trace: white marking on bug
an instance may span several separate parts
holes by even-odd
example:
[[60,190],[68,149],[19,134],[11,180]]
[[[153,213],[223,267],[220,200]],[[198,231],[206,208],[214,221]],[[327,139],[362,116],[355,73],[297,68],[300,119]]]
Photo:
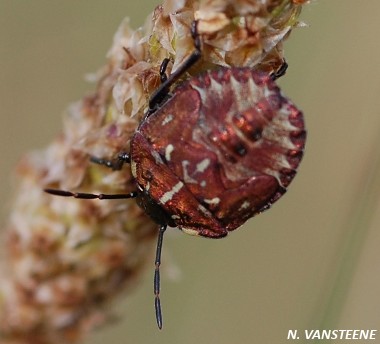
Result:
[[281,155],[277,157],[277,162],[280,167],[288,169],[291,169],[291,166],[289,162],[286,157],[287,156]]
[[207,184],[208,183],[204,180],[203,179],[200,183],[201,188],[202,187],[205,187]]
[[135,161],[131,159],[131,164],[130,162],[132,176],[135,178],[137,177],[137,168],[136,163]]
[[243,95],[242,91],[242,87],[241,83],[236,80],[233,76],[231,76],[230,81],[230,88],[233,93],[233,99],[237,101],[235,101],[237,107],[241,110],[240,108],[245,108],[245,102],[249,99],[243,99],[242,96]]
[[176,215],[172,215],[171,217],[173,220],[177,220],[180,219],[180,216]]
[[164,164],[164,163],[161,157],[158,152],[157,152],[153,150],[152,149],[152,153],[151,153],[155,159],[156,164]]
[[206,158],[196,165],[196,172],[200,172],[201,173],[205,171],[208,167],[210,164],[210,159]]
[[224,75],[224,70],[220,69],[217,71],[217,73],[219,78],[221,79]]
[[173,120],[174,116],[171,114],[170,114],[166,116],[162,122],[162,126],[164,126]]
[[272,96],[273,92],[274,91],[269,90],[268,87],[265,87],[264,90],[264,97],[268,99],[271,94]]
[[281,127],[282,123],[277,119],[273,119],[271,123],[272,124],[265,127],[264,128],[262,134],[262,138],[271,142],[277,144],[284,149],[296,149],[296,147],[289,137],[284,135],[288,130],[285,126]]
[[173,152],[174,148],[175,147],[171,144],[170,144],[166,146],[165,153],[165,159],[168,161],[172,160],[171,159],[171,153]]
[[[223,87],[221,83],[212,78],[210,78],[210,88],[212,91],[216,93],[219,98],[222,98],[223,91]],[[219,71],[219,73],[221,72],[223,71]],[[221,75],[220,78],[222,77]]]
[[207,97],[208,95],[207,90],[206,90],[203,88],[196,86],[193,84],[191,84],[191,87],[198,92],[201,98],[203,104],[204,103],[207,101]]
[[216,205],[220,203],[220,198],[216,197],[212,199],[204,199],[204,202],[211,205]]
[[148,181],[145,188],[146,191],[149,191],[150,187],[150,182]]
[[256,103],[260,97],[260,91],[262,92],[255,82],[251,76],[248,80],[248,84],[250,99],[251,97],[250,101]]
[[185,228],[181,228],[182,231],[187,234],[195,236],[199,235],[198,231],[197,231],[193,229]]
[[292,168],[289,162],[285,156],[281,154],[274,154],[276,155],[272,155],[271,159],[272,163],[272,166],[264,169],[263,170],[264,173],[271,175],[279,179],[279,175],[278,171],[282,168],[290,169]]
[[183,182],[178,182],[172,189],[164,194],[159,200],[160,203],[163,204],[167,203],[168,201],[172,200],[173,196],[181,190],[184,185]]
[[237,210],[239,211],[244,210],[249,208],[251,204],[249,203],[251,202],[245,201],[241,204],[241,205],[239,209]]
[[284,187],[284,186],[281,181],[280,174],[278,171],[270,169],[264,169],[263,172],[274,177],[275,178],[276,178],[279,184]]
[[183,160],[182,162],[183,174],[183,179],[186,184],[191,183],[196,184],[197,182],[196,180],[191,177],[190,176],[188,172],[187,168],[190,164],[191,163],[187,160]]
[[212,216],[211,212],[209,211],[203,206],[199,204],[198,206],[198,210],[202,212],[205,216],[211,218]]

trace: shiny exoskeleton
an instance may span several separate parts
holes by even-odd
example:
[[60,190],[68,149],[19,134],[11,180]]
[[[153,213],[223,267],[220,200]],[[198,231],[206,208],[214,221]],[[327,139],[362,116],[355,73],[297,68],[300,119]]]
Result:
[[50,194],[80,198],[114,199],[119,198],[136,198],[138,203],[144,210],[160,227],[156,253],[154,286],[156,317],[159,328],[163,327],[159,295],[161,252],[163,236],[167,226],[176,227],[189,234],[212,238],[221,238],[240,226],[249,218],[267,209],[282,196],[295,175],[303,154],[306,136],[302,114],[291,101],[284,97],[275,83],[276,79],[285,73],[286,63],[276,72],[271,75],[246,68],[219,68],[191,78],[178,86],[170,93],[170,87],[201,57],[201,42],[194,23],[192,29],[195,51],[174,73],[167,77],[165,71],[169,60],[165,58],[160,71],[162,84],[150,98],[148,110],[131,140],[129,153],[121,152],[116,160],[91,157],[92,161],[116,169],[121,168],[124,163],[130,163],[137,190],[129,194],[117,195],[98,195],[47,189]]

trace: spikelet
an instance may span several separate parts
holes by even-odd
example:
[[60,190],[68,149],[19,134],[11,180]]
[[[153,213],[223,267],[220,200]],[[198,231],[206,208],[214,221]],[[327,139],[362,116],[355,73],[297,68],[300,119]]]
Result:
[[130,170],[127,165],[119,172],[89,162],[89,156],[114,157],[121,151],[129,151],[129,141],[144,113],[150,94],[160,85],[159,68],[164,57],[170,57],[168,73],[174,71],[194,49],[190,31],[191,22],[196,18],[203,45],[202,59],[185,77],[219,65],[232,66],[246,66],[270,72],[277,70],[283,61],[283,42],[293,28],[300,25],[297,18],[305,1],[295,0],[168,0],[155,9],[144,27],[137,30],[131,29],[127,19],[122,22],[114,37],[113,43],[107,55],[107,63],[92,77],[97,84],[96,91],[69,107],[64,120],[62,133],[45,150],[29,153],[18,164],[19,185],[6,230],[7,240],[7,256],[3,264],[0,292],[0,325],[3,343],[77,343],[92,329],[106,320],[104,305],[121,291],[129,291],[136,283],[147,263],[153,265],[153,256],[157,227],[132,200],[114,200],[110,201],[88,200],[84,201],[48,195],[41,190],[46,187],[95,193],[125,193],[135,190]]

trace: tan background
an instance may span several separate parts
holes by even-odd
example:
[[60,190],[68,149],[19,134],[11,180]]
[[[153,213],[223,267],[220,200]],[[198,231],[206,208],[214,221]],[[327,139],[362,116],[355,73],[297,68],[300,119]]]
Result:
[[[122,317],[121,321],[94,333],[88,343],[226,343],[285,343],[288,329],[340,328],[351,329],[380,329],[379,208],[380,171],[379,167],[380,127],[380,2],[376,0],[319,0],[306,7],[301,18],[311,27],[294,31],[285,48],[290,70],[280,82],[284,90],[305,112],[309,134],[305,158],[298,175],[286,196],[268,212],[248,222],[243,229],[220,241],[203,240],[176,233],[168,234],[165,242],[164,267],[170,259],[181,269],[181,277],[173,281],[163,272],[163,292],[164,330],[160,333],[156,328],[153,311],[152,272],[148,270],[135,294],[120,299],[116,309]],[[0,0],[0,192],[2,200],[1,213],[4,222],[11,197],[12,167],[24,152],[46,146],[60,129],[62,113],[68,103],[79,98],[93,87],[83,81],[83,75],[101,66],[115,30],[124,16],[129,15],[136,28],[153,8],[153,1],[138,1],[96,0],[79,2],[74,0],[56,1],[40,0],[28,1]],[[375,341],[380,344],[380,332]]]

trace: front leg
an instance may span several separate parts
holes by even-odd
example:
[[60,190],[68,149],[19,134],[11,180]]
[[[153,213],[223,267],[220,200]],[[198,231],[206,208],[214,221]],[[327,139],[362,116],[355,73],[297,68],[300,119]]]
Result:
[[164,60],[160,68],[161,85],[157,89],[151,96],[149,102],[149,107],[147,115],[148,116],[153,113],[166,97],[168,94],[171,86],[190,68],[200,59],[202,46],[201,39],[199,35],[197,27],[198,23],[195,19],[192,24],[191,29],[191,33],[194,43],[194,47],[195,49],[184,62],[180,65],[176,71],[172,73],[169,77],[166,76],[165,71],[169,60],[167,59]]
[[284,58],[282,64],[277,71],[275,71],[272,73],[270,75],[273,81],[274,81],[281,77],[285,75],[288,68],[288,64]]
[[119,170],[123,167],[124,163],[130,163],[130,158],[129,153],[124,152],[120,152],[117,157],[118,158],[112,159],[108,159],[100,158],[93,156],[90,157],[90,161],[97,164],[106,166],[107,167],[112,169],[113,170]]

